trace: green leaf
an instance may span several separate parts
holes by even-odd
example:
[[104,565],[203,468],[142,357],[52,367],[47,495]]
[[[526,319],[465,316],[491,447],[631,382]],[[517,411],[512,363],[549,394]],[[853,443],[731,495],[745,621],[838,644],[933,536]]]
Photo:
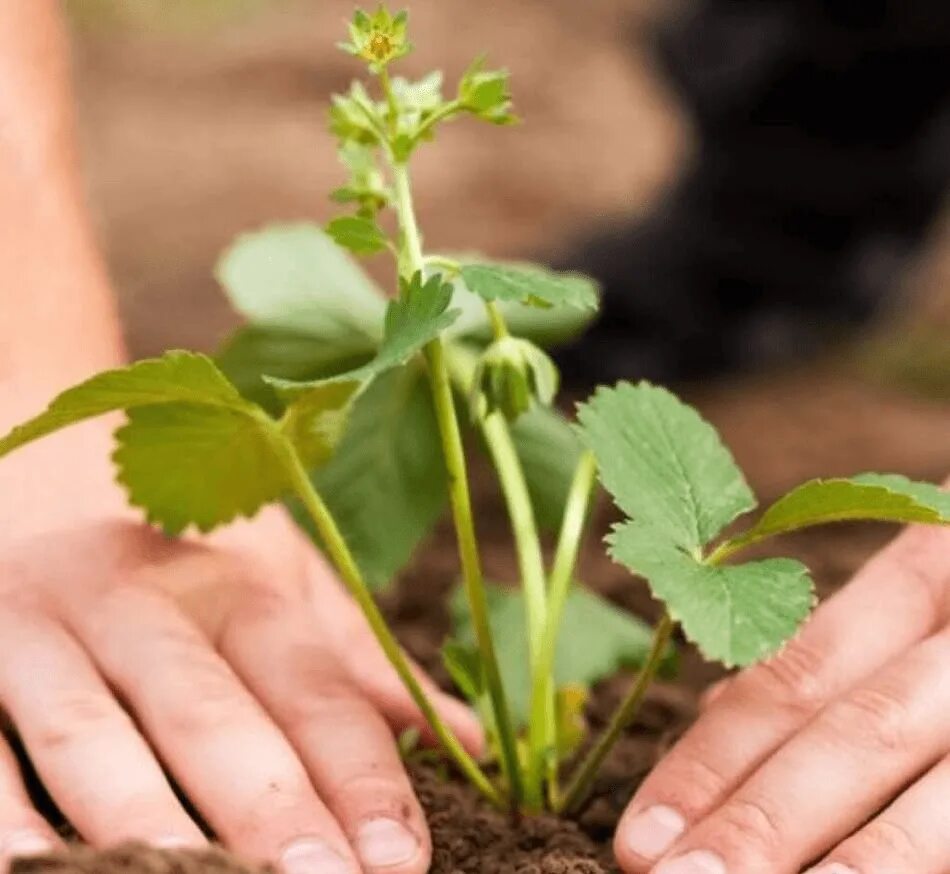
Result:
[[462,266],[461,275],[468,289],[489,301],[510,301],[542,307],[568,306],[582,310],[596,310],[598,303],[598,287],[594,280],[578,274],[553,272],[536,265],[492,263],[470,263]]
[[522,465],[538,525],[548,530],[557,530],[561,524],[575,469],[582,453],[582,447],[570,424],[555,409],[534,407],[511,424],[511,434]]
[[274,225],[257,232],[242,235],[223,253],[216,266],[216,275],[234,307],[255,326],[312,337],[322,348],[316,355],[338,359],[374,351],[381,337],[385,303],[382,293],[348,254],[314,224]]
[[623,382],[612,388],[600,388],[588,402],[579,406],[578,417],[582,439],[595,455],[602,483],[624,512],[635,519],[649,520],[657,534],[696,554],[732,520],[755,507],[755,498],[728,450],[723,445],[716,431],[692,409],[666,390],[644,382],[637,385]]
[[287,475],[274,452],[265,426],[259,420],[231,408],[179,403],[141,407],[128,411],[129,423],[116,432],[118,447],[112,456],[118,468],[117,479],[127,490],[130,503],[144,509],[149,522],[160,525],[168,535],[177,535],[192,523],[201,531],[208,531],[239,516],[252,516],[264,505],[279,498],[289,487]]
[[[401,281],[401,296],[390,302],[385,319],[383,340],[376,357],[361,367],[330,378],[334,382],[357,382],[364,385],[387,371],[404,364],[451,325],[457,316],[457,311],[448,309],[452,294],[451,287],[443,283],[441,276],[435,275],[424,282],[418,273],[411,281]],[[282,398],[290,402],[319,385],[324,381],[298,381],[265,377],[265,381],[274,387]]]
[[[644,661],[652,643],[652,631],[641,620],[615,607],[589,590],[575,586],[566,602],[556,656],[555,681],[558,688],[573,685],[589,686],[615,673],[620,668],[637,667]],[[523,592],[491,585],[487,591],[491,626],[503,678],[514,718],[522,725],[527,721],[530,704],[530,686]],[[473,646],[475,638],[464,593],[460,590],[453,597],[452,612],[456,638],[464,645]]]
[[352,402],[361,385],[357,381],[327,382],[302,395],[289,407],[280,423],[281,430],[293,443],[305,468],[309,470],[323,465],[329,461],[342,437]]
[[730,545],[737,547],[780,534],[820,524],[856,520],[873,520],[900,523],[935,523],[950,524],[950,495],[929,483],[918,483],[896,475],[864,474],[850,479],[811,480],[798,487],[771,506],[751,529],[730,541]]
[[730,667],[750,665],[776,652],[795,634],[815,604],[814,590],[807,570],[800,562],[783,558],[752,562],[737,566],[709,566],[698,561],[679,546],[670,543],[665,534],[644,523],[633,521],[617,526],[609,538],[611,556],[632,571],[646,577],[655,596],[664,602],[671,617],[682,625],[683,630],[708,659],[717,660]]
[[317,341],[311,335],[251,325],[240,328],[231,335],[216,354],[215,360],[220,369],[244,397],[260,405],[273,415],[281,415],[284,405],[279,400],[273,388],[262,380],[265,375],[296,381],[315,381],[362,366],[376,353],[376,344],[367,340],[366,347],[349,349]]
[[417,546],[430,532],[444,508],[448,494],[439,433],[428,385],[418,369],[403,369],[383,375],[355,401],[344,436],[330,461],[313,475],[314,484],[329,507],[369,584],[377,588],[386,584],[407,564]]
[[112,411],[125,410],[129,422],[116,432],[117,448],[113,457],[117,467],[117,480],[127,488],[131,504],[144,508],[149,521],[162,525],[169,534],[178,534],[192,523],[205,532],[240,515],[251,516],[264,504],[279,498],[291,485],[274,445],[282,430],[306,461],[314,466],[328,457],[338,436],[341,413],[351,398],[343,387],[313,391],[301,397],[293,412],[278,424],[259,407],[244,399],[207,356],[188,352],[169,352],[160,358],[141,361],[123,368],[102,373],[56,397],[44,413],[16,428],[0,441],[0,457],[24,444],[71,424]]
[[172,351],[159,358],[140,361],[130,366],[101,373],[57,396],[43,413],[15,428],[0,440],[0,457],[29,442],[75,423],[113,411],[144,406],[177,402],[229,409],[248,416],[259,412],[256,407],[243,399],[208,357],[196,353]]
[[335,219],[328,224],[326,230],[328,235],[340,246],[356,254],[365,255],[371,255],[385,250],[389,243],[385,233],[373,219],[359,216],[344,216]]

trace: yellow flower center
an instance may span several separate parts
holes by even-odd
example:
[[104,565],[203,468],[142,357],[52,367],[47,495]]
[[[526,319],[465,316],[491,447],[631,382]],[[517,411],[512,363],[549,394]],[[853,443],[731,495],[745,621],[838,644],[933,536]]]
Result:
[[391,39],[387,34],[377,33],[372,36],[368,46],[369,53],[378,61],[383,61],[390,57],[393,51],[393,44]]

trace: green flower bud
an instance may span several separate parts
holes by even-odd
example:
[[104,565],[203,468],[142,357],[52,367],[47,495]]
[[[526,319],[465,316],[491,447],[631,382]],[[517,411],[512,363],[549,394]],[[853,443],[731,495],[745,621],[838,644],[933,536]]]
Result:
[[514,123],[516,119],[512,112],[512,97],[510,89],[509,74],[506,70],[485,70],[485,57],[479,57],[465,73],[459,85],[458,100],[462,107],[467,111],[478,117],[498,125],[506,125]]
[[408,12],[402,11],[394,16],[381,4],[372,16],[361,10],[357,10],[349,26],[350,42],[339,44],[342,50],[367,62],[374,72],[380,72],[390,63],[408,54],[412,48],[407,39]]
[[558,388],[559,375],[556,367],[548,355],[536,345],[524,339],[508,336],[497,340],[485,349],[479,361],[474,378],[471,401],[471,411],[474,419],[480,419],[499,410],[509,421],[514,421],[536,404],[551,405]]

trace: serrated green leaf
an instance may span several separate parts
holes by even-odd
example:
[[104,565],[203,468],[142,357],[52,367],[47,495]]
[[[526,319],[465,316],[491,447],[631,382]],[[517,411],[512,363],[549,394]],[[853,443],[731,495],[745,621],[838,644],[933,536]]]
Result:
[[521,462],[538,524],[546,530],[557,530],[560,526],[575,470],[582,453],[581,444],[567,420],[555,410],[536,406],[511,424],[511,435]]
[[863,474],[850,479],[811,480],[796,488],[772,505],[752,528],[730,541],[729,548],[737,548],[776,535],[816,525],[842,521],[869,520],[903,523],[950,524],[950,495],[929,483],[917,483],[897,475]]
[[326,227],[327,234],[340,246],[356,254],[363,255],[371,255],[385,250],[389,243],[385,233],[373,219],[360,216],[344,216],[332,220]]
[[148,521],[159,525],[170,535],[177,535],[193,523],[200,531],[208,531],[239,516],[253,516],[262,506],[279,498],[290,487],[287,475],[273,450],[262,422],[232,408],[179,403],[134,408],[128,412],[128,423],[116,432],[118,447],[112,456],[118,468],[117,479],[127,490],[130,503],[145,510]]
[[[383,340],[375,357],[364,366],[330,378],[336,382],[358,382],[365,385],[382,374],[405,363],[451,325],[457,316],[457,311],[447,309],[451,299],[451,286],[444,284],[440,276],[436,275],[425,281],[417,274],[410,282],[403,281],[401,296],[390,302],[386,315]],[[325,381],[296,381],[277,378],[265,377],[265,381],[272,385],[282,398],[291,402]]]
[[492,263],[471,263],[462,265],[461,276],[467,288],[485,300],[511,301],[541,307],[556,307],[567,306],[582,310],[596,310],[598,303],[598,289],[595,281],[579,274],[553,272],[536,265]]
[[602,483],[628,517],[649,521],[657,533],[696,555],[736,517],[754,508],[757,502],[743,476],[713,427],[668,391],[645,382],[635,385],[623,382],[612,388],[601,388],[578,410],[581,438],[596,457]]
[[57,396],[44,412],[14,429],[0,440],[0,457],[29,442],[75,423],[113,411],[150,405],[180,402],[230,409],[240,413],[253,415],[257,408],[242,398],[208,357],[195,353],[172,350],[160,358],[143,360],[129,366],[101,373]]
[[[555,679],[557,687],[576,685],[590,686],[615,673],[620,668],[635,668],[644,661],[652,643],[652,631],[641,620],[615,607],[589,590],[575,586],[566,601],[556,656]],[[524,633],[525,621],[523,591],[490,585],[487,591],[491,627],[501,670],[513,716],[520,725],[526,722],[530,704],[530,684],[527,643]],[[465,594],[459,590],[452,599],[452,614],[456,638],[464,645],[472,645],[475,639]]]
[[670,615],[708,659],[720,661],[728,667],[751,665],[778,651],[797,631],[814,606],[815,596],[807,568],[792,559],[771,559],[734,566],[711,566],[704,564],[646,523],[631,521],[618,526],[609,537],[610,551],[613,558],[633,572],[645,577],[656,597],[663,601]]
[[447,498],[446,477],[438,428],[429,389],[422,373],[412,368],[389,372],[377,380],[355,402],[342,439],[328,463],[313,474],[314,484],[330,509],[370,586],[383,587],[406,565],[419,543],[428,535],[444,509]]
[[221,255],[216,268],[216,276],[236,309],[257,327],[311,336],[323,349],[318,354],[342,358],[372,352],[380,341],[386,304],[382,293],[350,256],[315,224],[274,225],[257,232],[242,235]]

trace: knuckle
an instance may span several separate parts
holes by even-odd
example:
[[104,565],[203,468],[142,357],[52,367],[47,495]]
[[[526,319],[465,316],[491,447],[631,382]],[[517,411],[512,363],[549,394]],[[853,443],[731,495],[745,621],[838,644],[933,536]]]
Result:
[[745,853],[752,853],[758,858],[776,860],[781,859],[784,842],[781,816],[771,803],[764,799],[746,797],[732,799],[716,816],[716,826],[731,844],[742,848]]
[[896,822],[882,819],[869,824],[856,839],[862,846],[861,852],[879,862],[886,860],[891,863],[900,862],[911,863],[921,858],[921,852],[918,842],[908,830]]
[[730,787],[732,781],[723,773],[704,759],[701,755],[674,754],[649,780],[650,784],[656,788],[655,794],[669,804],[682,812],[688,819],[693,820],[700,816],[715,800],[724,796]]
[[787,710],[795,717],[808,718],[818,711],[828,699],[828,689],[823,677],[826,655],[822,650],[799,638],[793,640],[777,655],[753,669],[748,675],[749,691],[760,699],[764,693],[766,700]]
[[305,728],[316,722],[327,723],[338,727],[342,731],[361,726],[373,712],[370,705],[356,693],[352,686],[341,680],[337,681],[324,680],[317,684],[310,685],[299,694],[292,696],[287,712],[288,729],[292,730]]
[[31,742],[44,751],[50,751],[111,733],[117,727],[126,728],[129,723],[128,718],[109,695],[103,692],[70,690],[61,693],[49,701],[44,708],[42,719],[32,733]]
[[837,737],[847,738],[849,742],[871,750],[890,752],[904,750],[912,740],[909,736],[910,726],[907,703],[900,693],[883,688],[868,687],[856,690],[828,710],[825,719],[826,727]]

